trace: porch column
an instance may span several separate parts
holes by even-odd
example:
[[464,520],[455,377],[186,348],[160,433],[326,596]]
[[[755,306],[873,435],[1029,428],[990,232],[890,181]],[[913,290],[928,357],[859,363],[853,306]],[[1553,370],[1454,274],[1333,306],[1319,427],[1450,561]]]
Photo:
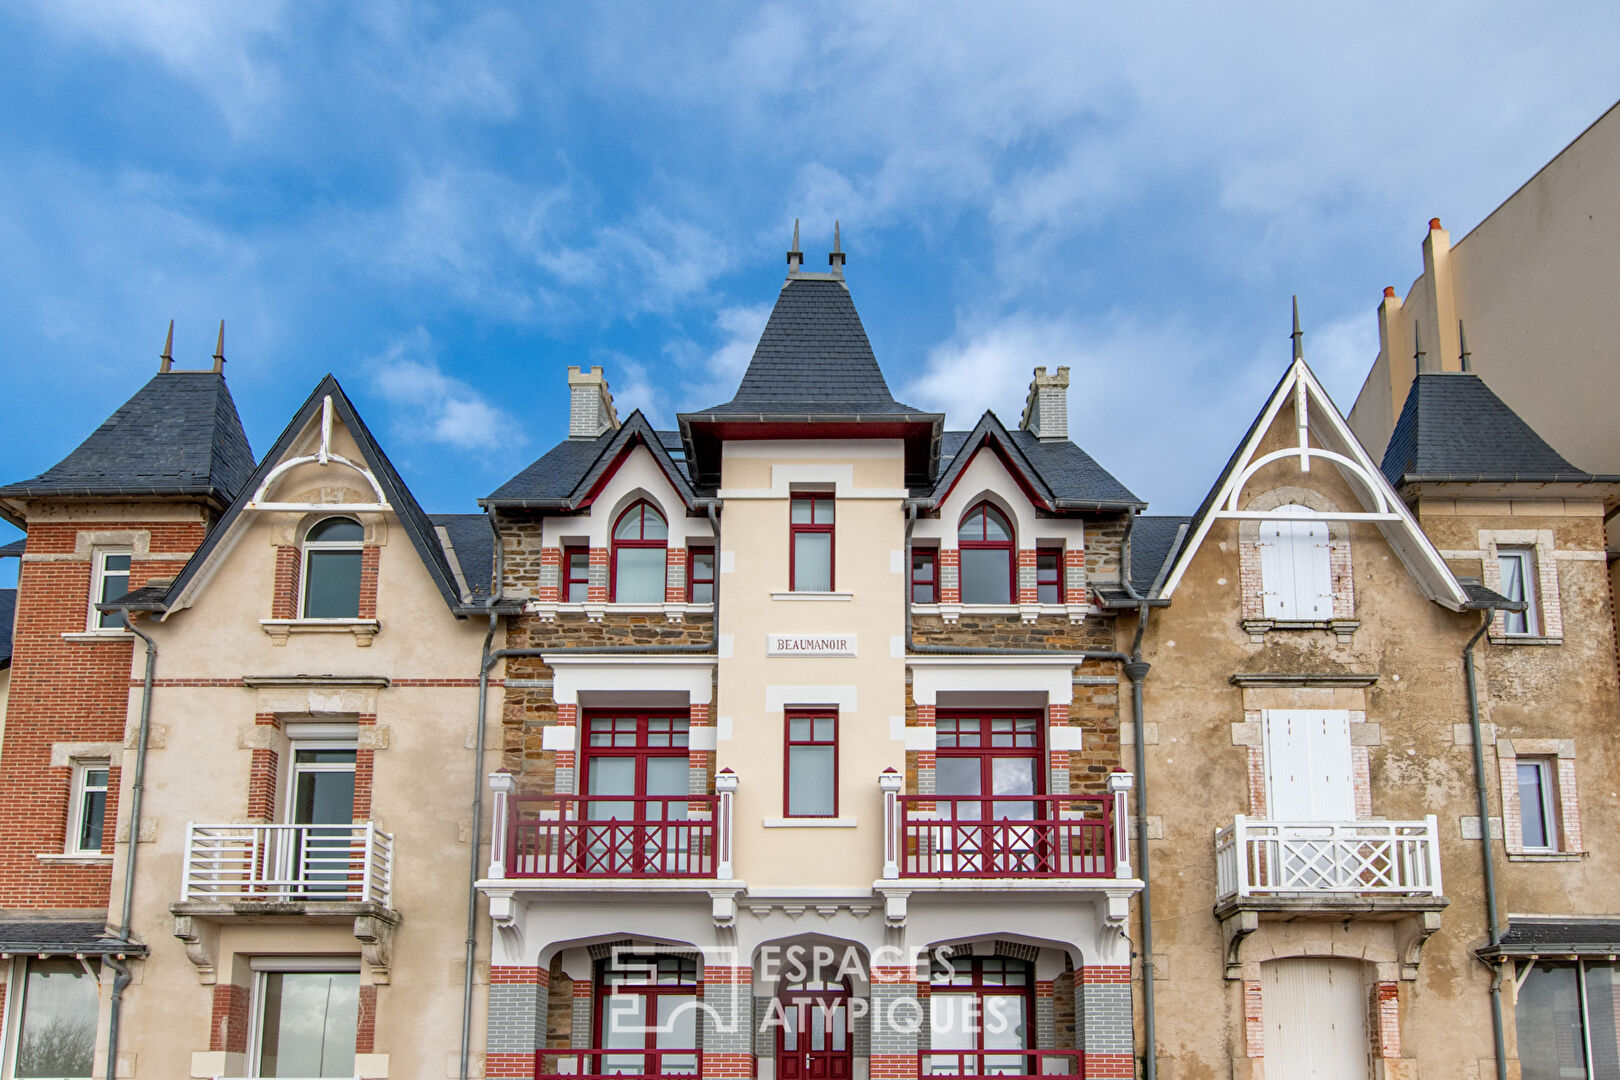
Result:
[[485,1076],[491,1078],[533,1077],[535,1071],[534,1060],[536,1050],[545,1044],[545,1020],[549,989],[549,972],[534,966],[512,965],[490,965],[488,990],[487,1039]]
[[871,972],[870,1080],[916,1080],[919,1071],[917,1054],[920,1048],[920,1036],[926,1022],[915,969],[908,965],[874,965]]
[[752,1030],[753,1026],[752,968],[744,966],[704,964],[701,994],[705,1007],[702,1011],[702,1052],[701,1077],[705,1080],[750,1080],[754,1070]]
[[1131,1080],[1135,1074],[1131,975],[1130,966],[1098,966],[1085,966],[1076,973],[1081,981],[1081,1045],[1084,1055],[1084,1070],[1087,1080]]

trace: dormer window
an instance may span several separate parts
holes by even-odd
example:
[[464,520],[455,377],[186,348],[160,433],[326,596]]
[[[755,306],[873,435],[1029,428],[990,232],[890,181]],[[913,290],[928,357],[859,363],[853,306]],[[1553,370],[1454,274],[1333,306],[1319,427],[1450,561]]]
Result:
[[960,595],[962,604],[1012,604],[1014,595],[1014,532],[1006,517],[989,502],[981,502],[971,509],[962,522],[958,532],[960,555]]
[[1325,520],[1299,520],[1313,513],[1309,508],[1291,503],[1275,512],[1288,517],[1260,522],[1259,535],[1263,612],[1264,618],[1284,622],[1326,622],[1333,618],[1333,589],[1329,531]]
[[618,603],[661,604],[665,601],[666,559],[668,528],[666,520],[654,505],[645,499],[635,503],[620,516],[613,529],[611,559],[611,599]]
[[317,522],[306,535],[303,546],[302,617],[310,619],[357,619],[360,609],[363,528],[358,521],[347,517],[330,517]]

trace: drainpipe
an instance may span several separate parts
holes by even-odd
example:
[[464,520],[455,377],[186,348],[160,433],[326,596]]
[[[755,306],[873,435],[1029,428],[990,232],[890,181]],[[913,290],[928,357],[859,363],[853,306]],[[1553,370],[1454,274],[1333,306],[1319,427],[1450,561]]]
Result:
[[[1462,650],[1473,748],[1473,758],[1480,825],[1482,866],[1489,945],[1493,949],[1500,943],[1501,937],[1496,890],[1493,849],[1491,844],[1489,808],[1484,759],[1482,726],[1479,713],[1474,648],[1489,626],[1495,610],[1486,610],[1481,625]],[[1492,964],[1493,975],[1490,991],[1496,1080],[1507,1080],[1507,1071],[1504,1026],[1501,998],[1502,965],[1499,960]]]
[[[140,821],[144,790],[144,774],[149,741],[151,700],[154,683],[157,646],[151,637],[139,627],[127,606],[119,608],[127,628],[145,643],[146,655],[137,740],[136,757],[131,792],[127,852],[117,940],[126,945],[131,945],[132,914]],[[115,970],[110,1001],[106,1077],[116,1077],[122,995],[132,977],[126,963],[115,954],[106,954],[102,960]]]

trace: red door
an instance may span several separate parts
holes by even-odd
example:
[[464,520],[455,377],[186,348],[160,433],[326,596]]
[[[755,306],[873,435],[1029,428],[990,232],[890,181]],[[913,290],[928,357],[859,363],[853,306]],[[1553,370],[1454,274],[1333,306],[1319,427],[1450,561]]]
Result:
[[788,990],[782,995],[783,1022],[777,1032],[776,1071],[778,1080],[851,1080],[853,1050],[850,1030],[847,987],[834,987],[823,990]]

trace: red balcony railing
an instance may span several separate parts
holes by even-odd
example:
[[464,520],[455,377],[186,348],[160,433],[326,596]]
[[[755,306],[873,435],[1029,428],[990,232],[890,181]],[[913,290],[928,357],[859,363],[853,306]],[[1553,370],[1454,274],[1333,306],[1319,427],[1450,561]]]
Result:
[[972,1051],[927,1051],[919,1053],[919,1076],[964,1078],[1019,1076],[1057,1076],[1082,1078],[1084,1074],[1082,1054],[1076,1050],[976,1050]]
[[700,1075],[702,1055],[698,1049],[623,1050],[586,1049],[582,1050],[541,1050],[536,1052],[534,1077],[566,1076],[594,1080],[605,1077],[632,1078],[691,1077]]

